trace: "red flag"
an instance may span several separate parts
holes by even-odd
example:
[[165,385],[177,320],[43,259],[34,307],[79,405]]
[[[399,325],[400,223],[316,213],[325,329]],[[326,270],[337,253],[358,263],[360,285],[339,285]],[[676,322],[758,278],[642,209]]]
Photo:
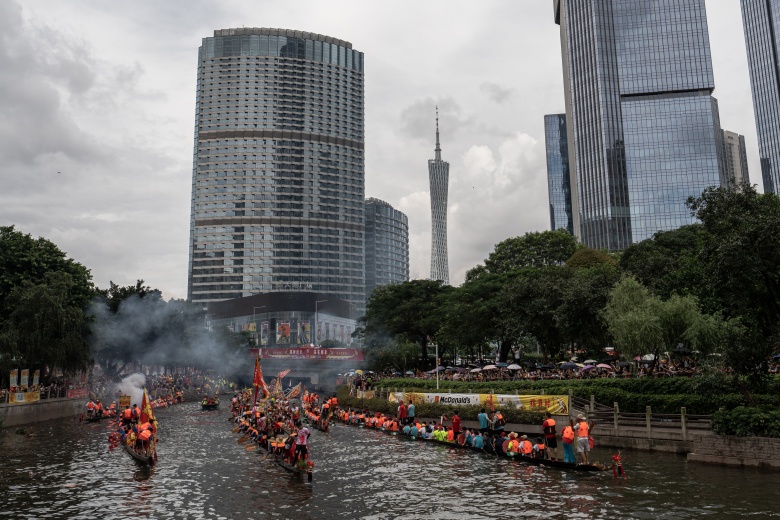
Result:
[[287,369],[282,371],[278,374],[279,381],[280,380],[290,373],[291,370],[290,369]]
[[258,357],[256,358],[256,362],[253,381],[254,391],[254,402],[257,403],[257,397],[259,389],[262,388],[263,390],[263,398],[268,394],[268,389],[263,377],[262,371]]

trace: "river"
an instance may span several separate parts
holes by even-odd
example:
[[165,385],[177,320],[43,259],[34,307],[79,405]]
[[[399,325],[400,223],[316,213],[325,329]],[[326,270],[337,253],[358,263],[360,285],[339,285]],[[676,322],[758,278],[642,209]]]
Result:
[[[263,460],[263,451],[247,452],[231,431],[226,411],[202,412],[198,403],[187,403],[156,412],[160,426],[159,463],[153,470],[140,468],[121,448],[109,452],[107,440],[108,424],[85,424],[71,419],[28,426],[32,436],[19,435],[9,428],[0,435],[0,516],[18,519],[61,518],[73,519],[123,518],[253,519],[257,518],[302,519],[362,518],[367,519],[413,518],[418,519],[587,518],[609,519],[780,518],[780,473],[689,464],[684,458],[667,454],[632,451],[623,453],[628,480],[614,479],[611,472],[590,474],[531,467],[474,453],[393,437],[374,431],[337,425],[328,433],[313,431],[311,454],[316,464],[313,483],[288,473],[269,460]],[[610,452],[595,450],[592,459],[608,462]]]

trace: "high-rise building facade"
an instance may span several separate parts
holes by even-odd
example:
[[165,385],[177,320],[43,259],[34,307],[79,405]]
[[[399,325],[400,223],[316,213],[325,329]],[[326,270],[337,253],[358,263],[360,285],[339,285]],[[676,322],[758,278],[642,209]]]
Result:
[[364,303],[364,56],[345,41],[313,33],[279,29],[243,28],[216,30],[213,37],[204,38],[199,51],[189,261],[188,298],[196,302],[217,301],[276,291],[310,291],[331,295],[360,305]]
[[438,115],[437,109],[436,124],[436,137],[435,158],[428,161],[430,189],[432,222],[431,269],[431,280],[441,280],[445,285],[449,284],[448,252],[447,245],[447,216],[448,194],[449,163],[442,160],[439,138]]
[[712,96],[714,85],[704,0],[554,0],[555,20],[560,25],[569,140],[571,173],[575,228],[575,233],[588,247],[617,250],[650,237],[657,231],[673,229],[693,221],[685,202],[689,196],[698,196],[707,187],[719,185],[723,177],[722,140],[717,102]]
[[366,287],[365,294],[368,299],[373,291],[378,286],[396,283],[401,283],[409,280],[409,238],[408,217],[402,212],[395,209],[387,202],[374,198],[368,198],[365,202],[365,273]]
[[544,116],[546,157],[551,228],[553,230],[564,229],[574,236],[570,172],[569,165],[568,137],[566,122],[566,114],[553,114]]
[[723,134],[724,149],[725,169],[726,177],[724,185],[729,185],[733,182],[738,185],[744,183],[750,183],[745,138],[744,136],[724,129]]
[[780,194],[780,0],[741,0],[742,14],[750,74],[759,148],[762,179],[765,192]]

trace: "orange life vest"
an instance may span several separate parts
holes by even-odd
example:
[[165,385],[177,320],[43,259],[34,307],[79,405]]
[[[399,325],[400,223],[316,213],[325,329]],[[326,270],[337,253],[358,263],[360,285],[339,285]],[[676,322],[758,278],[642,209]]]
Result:
[[87,404],[87,409],[89,410],[93,410],[95,405],[94,404],[92,401],[89,401]]
[[573,442],[574,437],[575,437],[573,428],[570,426],[566,426],[563,431],[562,434],[563,441],[569,444]]
[[542,426],[546,437],[550,438],[555,436],[556,430],[555,428],[556,424],[555,419],[549,418],[544,421]]
[[583,438],[587,438],[589,435],[589,427],[587,422],[583,421],[579,423],[578,436],[578,437]]
[[132,417],[132,411],[128,408],[122,412],[122,418],[129,421]]
[[532,453],[533,448],[531,442],[526,440],[524,440],[520,443],[519,447],[521,452],[526,455]]
[[139,433],[138,438],[143,441],[147,441],[151,438],[152,434],[150,430],[146,429],[148,430],[144,430]]

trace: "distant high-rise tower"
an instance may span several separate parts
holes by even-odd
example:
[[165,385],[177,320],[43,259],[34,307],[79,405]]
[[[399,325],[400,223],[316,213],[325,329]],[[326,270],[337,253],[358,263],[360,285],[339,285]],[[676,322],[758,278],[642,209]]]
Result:
[[728,185],[733,181],[737,184],[750,183],[748,168],[745,140],[744,136],[724,129],[723,136],[725,155],[725,169],[727,178],[724,185]]
[[395,283],[400,283],[409,280],[409,233],[407,216],[402,212],[393,208],[390,204],[378,199],[370,198],[365,201],[366,234],[365,239],[366,298],[369,298],[373,290],[379,286]]
[[568,136],[565,114],[544,115],[546,156],[551,228],[552,230],[563,229],[574,235],[569,157]]
[[439,280],[448,286],[449,278],[447,243],[447,212],[449,163],[441,159],[441,151],[439,139],[438,108],[436,114],[436,138],[435,159],[428,161],[430,188],[432,223],[431,270],[431,280]]
[[765,192],[780,194],[780,0],[741,0],[743,21],[750,74],[760,156],[761,171]]
[[359,309],[364,303],[364,55],[346,41],[314,33],[270,28],[239,28],[214,31],[213,37],[204,37],[198,53],[198,65],[192,185],[188,291],[188,300],[205,303],[278,291],[310,291],[350,301]]
[[724,175],[723,146],[717,102],[713,96],[714,81],[704,0],[554,0],[555,22],[560,25],[568,144],[574,153],[570,155],[575,234],[590,248],[619,250],[650,237],[659,230],[671,230],[694,221],[685,203],[689,196],[697,197],[708,187],[720,185]]

